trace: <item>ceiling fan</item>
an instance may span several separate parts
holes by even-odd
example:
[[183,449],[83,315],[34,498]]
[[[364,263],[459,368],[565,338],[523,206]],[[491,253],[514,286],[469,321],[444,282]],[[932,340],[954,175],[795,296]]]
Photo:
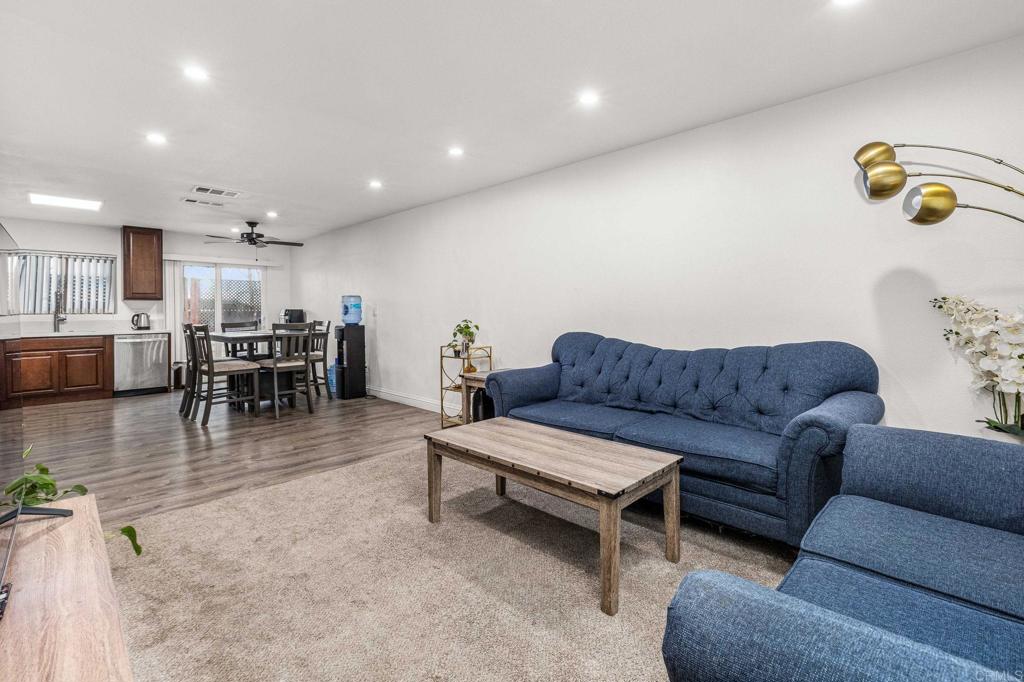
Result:
[[205,235],[221,241],[208,241],[203,243],[210,244],[216,244],[233,243],[244,244],[260,248],[264,248],[270,245],[277,245],[302,247],[304,243],[283,241],[274,237],[270,237],[255,231],[259,224],[257,221],[246,221],[249,231],[240,233],[237,238],[214,235]]

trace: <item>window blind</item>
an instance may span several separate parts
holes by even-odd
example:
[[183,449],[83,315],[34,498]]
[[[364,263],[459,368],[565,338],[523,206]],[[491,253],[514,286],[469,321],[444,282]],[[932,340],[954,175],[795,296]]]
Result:
[[116,312],[114,291],[115,285],[115,257],[106,255],[32,253],[22,252],[8,255],[8,267],[10,274],[10,306],[13,312],[27,315],[36,314],[51,314],[56,311],[68,314],[111,314]]

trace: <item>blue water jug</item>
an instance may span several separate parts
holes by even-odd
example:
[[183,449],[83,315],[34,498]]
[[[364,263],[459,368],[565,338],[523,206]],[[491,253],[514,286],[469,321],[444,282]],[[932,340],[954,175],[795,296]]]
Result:
[[362,313],[361,296],[357,295],[345,295],[342,297],[341,312],[341,318],[344,324],[360,324],[362,317]]
[[336,358],[334,364],[330,367],[330,371],[328,372],[327,381],[332,394],[337,395],[337,373],[341,370],[340,361]]

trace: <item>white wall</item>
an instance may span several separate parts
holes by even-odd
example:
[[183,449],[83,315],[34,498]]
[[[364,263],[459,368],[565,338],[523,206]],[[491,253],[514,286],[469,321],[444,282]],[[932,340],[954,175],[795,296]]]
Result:
[[[339,295],[356,292],[364,297],[371,385],[383,396],[427,406],[437,406],[437,351],[456,321],[468,316],[482,325],[481,342],[495,345],[499,367],[547,363],[552,340],[566,330],[587,330],[664,347],[687,349],[823,339],[847,340],[868,350],[880,365],[888,424],[979,434],[975,419],[988,414],[988,402],[970,393],[966,366],[954,363],[941,338],[944,318],[928,306],[930,297],[960,293],[1008,308],[1024,303],[1024,228],[1007,219],[964,210],[937,227],[917,227],[902,220],[899,199],[874,205],[860,196],[852,153],[866,141],[923,142],[974,149],[1024,163],[1024,140],[1018,132],[1024,101],[1018,66],[1024,62],[1024,38],[1006,42],[324,235],[293,254],[293,289],[297,302],[318,316],[337,320]],[[1013,172],[968,156],[905,150],[900,159],[946,164],[1024,184]],[[1024,203],[998,189],[958,181],[961,200],[1024,214]]]
[[[21,249],[111,254],[117,255],[118,301],[115,315],[71,315],[65,328],[71,330],[104,331],[110,333],[129,329],[131,315],[137,312],[149,312],[153,330],[166,330],[166,314],[164,301],[123,300],[121,237],[121,226],[111,227],[10,218],[0,218],[1,222]],[[202,235],[165,231],[163,237],[164,254],[192,256],[198,261],[214,258],[227,258],[254,263],[254,248],[231,244],[211,246],[203,243],[205,239]],[[266,310],[274,321],[279,310],[291,304],[290,249],[282,249],[268,258],[261,253],[260,265],[269,265],[264,289]],[[51,328],[50,316],[22,316],[22,334],[46,331]],[[172,285],[165,282],[165,288]]]

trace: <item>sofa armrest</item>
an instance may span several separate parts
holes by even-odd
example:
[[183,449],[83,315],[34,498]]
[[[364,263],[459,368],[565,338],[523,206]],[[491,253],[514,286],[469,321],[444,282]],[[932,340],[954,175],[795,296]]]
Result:
[[814,408],[795,417],[784,431],[779,455],[777,496],[787,501],[787,541],[796,547],[813,519],[828,500],[839,492],[842,476],[843,461],[841,456],[849,429],[856,423],[876,423],[884,415],[884,403],[877,394],[859,391],[848,391],[833,395]]
[[560,383],[561,367],[560,363],[552,363],[540,367],[504,370],[490,374],[485,382],[485,390],[494,402],[496,416],[500,417],[507,416],[512,409],[524,405],[551,400],[557,397]]
[[796,442],[806,429],[818,429],[821,433],[820,447],[816,453],[817,456],[831,456],[840,453],[845,445],[847,432],[855,424],[877,424],[884,414],[884,402],[878,394],[859,391],[846,391],[831,396],[816,407],[797,416],[788,424],[782,435]]
[[989,669],[906,638],[728,574],[713,572],[694,572],[685,577],[669,607],[662,651],[671,682],[776,681],[816,682],[822,680],[848,681],[993,680],[1005,679]]
[[967,522],[1024,535],[1024,497],[1021,486],[1024,481],[1024,446],[985,439],[926,431],[881,427],[858,426],[851,430],[845,449],[842,493],[869,498]]

